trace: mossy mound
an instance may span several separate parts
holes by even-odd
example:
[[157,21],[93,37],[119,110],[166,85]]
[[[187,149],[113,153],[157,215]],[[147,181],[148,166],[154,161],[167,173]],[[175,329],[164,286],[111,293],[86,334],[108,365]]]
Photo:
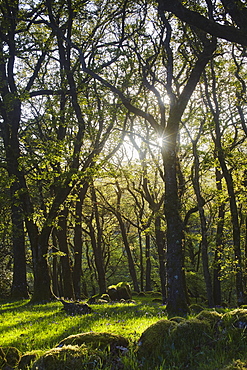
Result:
[[19,350],[17,348],[13,347],[0,347],[0,368],[3,369],[5,368],[3,367],[10,368],[14,368],[18,365],[21,358],[21,354]]
[[246,329],[247,327],[247,309],[236,309],[225,313],[222,317],[222,321],[224,326],[227,327],[232,327],[240,329]]
[[138,294],[137,292],[137,296],[140,297],[146,297],[147,293],[143,292],[139,292]]
[[186,319],[184,317],[176,316],[171,318],[168,320],[176,322],[177,323],[184,322]]
[[58,347],[66,346],[71,345],[79,345],[77,346],[85,345],[91,348],[96,349],[104,349],[111,348],[109,349],[115,348],[118,346],[124,347],[128,347],[129,343],[127,339],[119,335],[108,333],[102,333],[88,332],[86,333],[82,333],[70,336],[61,341],[58,345]]
[[153,298],[152,301],[152,303],[157,303],[162,304],[163,303],[162,298]]
[[106,301],[109,302],[111,301],[110,296],[107,294],[102,294],[100,298],[101,299]]
[[61,348],[54,348],[48,351],[36,361],[34,363],[31,370],[58,370],[71,369],[75,370],[88,369],[95,369],[96,366],[101,364],[102,360],[102,356],[100,356],[98,352],[91,352],[85,345],[79,346],[74,346],[68,345]]
[[219,313],[215,311],[203,310],[195,317],[200,320],[204,320],[208,322],[212,328],[214,328],[220,324],[222,318],[222,314]]
[[121,282],[116,285],[112,285],[107,288],[107,293],[112,301],[119,301],[122,299],[126,300],[130,300],[132,298],[130,285],[128,283],[124,282]]
[[26,353],[22,356],[18,365],[18,369],[21,370],[26,370],[31,368],[31,364],[39,357],[43,354],[43,351],[41,350],[33,350],[35,351],[28,352]]
[[209,323],[209,322],[193,318],[188,320],[181,317],[175,317],[169,320],[161,320],[152,325],[144,331],[138,343],[137,355],[139,360],[141,360],[145,368],[151,368],[162,364],[168,368],[176,363],[187,368],[188,363],[194,370],[193,359],[201,353],[201,349],[208,346],[210,347],[213,343],[213,330]]
[[162,354],[167,346],[171,346],[172,342],[171,335],[172,330],[177,326],[177,322],[173,321],[162,319],[164,320],[160,320],[149,327],[143,332],[138,343],[137,356],[142,359],[143,357],[147,359],[151,357],[155,357],[160,354]]
[[196,318],[191,319],[182,321],[173,329],[171,335],[173,339],[174,346],[176,350],[186,352],[190,351],[194,348],[198,348],[206,344],[210,341],[211,342],[212,335],[213,333],[212,329],[210,325],[207,321],[203,321]]

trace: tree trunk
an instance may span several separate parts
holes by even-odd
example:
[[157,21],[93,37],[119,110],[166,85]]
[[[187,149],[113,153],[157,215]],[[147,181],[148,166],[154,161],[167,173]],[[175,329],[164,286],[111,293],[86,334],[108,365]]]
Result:
[[[79,189],[79,193],[78,195],[79,199],[76,202],[75,228],[74,229],[74,255],[73,276],[73,282],[75,295],[76,299],[81,299],[81,289],[82,267],[82,206],[88,187],[88,183],[85,183],[83,187]],[[83,294],[87,296],[87,289],[84,283]]]
[[117,210],[115,213],[118,221],[119,223],[120,228],[125,249],[127,255],[129,268],[130,275],[132,279],[134,291],[138,292],[140,291],[139,288],[136,271],[135,267],[134,262],[129,244],[125,226],[120,213]]
[[197,200],[199,214],[200,218],[201,230],[201,247],[202,257],[203,273],[206,286],[207,296],[209,308],[214,306],[213,293],[212,282],[209,269],[208,252],[207,228],[206,219],[204,211],[204,206],[205,202],[201,194],[200,186],[199,181],[199,159],[196,146],[199,138],[199,134],[196,140],[192,142],[194,159],[194,175],[192,172],[192,179],[193,185]]
[[[214,299],[215,305],[216,305],[220,306],[222,302],[221,293],[221,283],[220,278],[221,264],[220,262],[223,250],[223,237],[224,221],[225,207],[225,203],[221,203],[219,206],[218,213],[218,217],[216,233],[216,243],[214,260],[213,279],[213,289]],[[220,171],[216,168],[216,186],[218,191],[221,192],[222,190],[222,184]]]
[[152,290],[151,279],[151,263],[150,246],[150,235],[148,234],[147,233],[145,237],[146,255],[146,280],[145,289],[146,291],[150,291]]
[[217,97],[217,93],[216,78],[213,64],[211,62],[211,72],[212,74],[210,84],[212,84],[212,91],[213,89],[212,99],[209,94],[208,87],[209,85],[205,75],[205,80],[206,94],[209,106],[214,119],[214,125],[215,123],[214,131],[214,135],[212,132],[212,137],[214,141],[215,147],[215,155],[219,162],[225,182],[226,182],[227,190],[230,202],[230,208],[232,225],[233,239],[234,256],[236,269],[236,289],[237,301],[238,305],[245,304],[245,297],[243,283],[243,271],[241,251],[240,225],[239,221],[237,203],[236,197],[234,189],[234,184],[231,172],[228,168],[225,156],[225,151],[222,145],[222,134],[220,124],[220,112],[219,103]]
[[82,204],[80,200],[79,199],[76,203],[76,215],[75,219],[74,238],[74,255],[73,276],[73,281],[75,296],[76,300],[81,298],[81,282],[82,260],[82,232],[81,228],[82,220]]
[[176,140],[178,125],[175,121],[174,123],[171,134],[167,132],[167,136],[169,137],[169,145],[166,141],[166,147],[162,150],[165,178],[165,214],[167,225],[167,311],[169,316],[178,315],[183,316],[188,314],[188,308],[185,289],[183,269],[183,228],[182,221],[180,217],[180,204],[178,195],[176,165]]
[[64,253],[61,257],[62,276],[63,296],[66,298],[75,300],[75,297],[73,284],[72,277],[72,272],[70,260],[70,252],[68,247],[67,236],[67,223],[68,209],[64,207],[64,210],[60,213],[59,217],[57,233],[58,242],[60,251]]
[[145,290],[144,289],[144,276],[143,259],[143,251],[142,240],[142,236],[140,230],[138,232],[139,239],[139,243],[140,259],[140,283],[141,291]]
[[237,302],[239,306],[245,304],[245,298],[243,286],[243,276],[242,265],[241,246],[240,229],[238,213],[236,197],[234,189],[233,181],[232,176],[230,172],[227,167],[221,148],[219,148],[218,153],[218,157],[224,177],[226,182],[228,193],[230,200],[230,206],[231,216],[233,231],[233,236],[234,254],[236,265],[236,284]]
[[48,245],[48,241],[51,231],[51,227],[47,226],[43,228],[42,233],[39,235],[36,225],[29,225],[26,220],[26,224],[28,224],[29,230],[29,235],[32,246],[33,261],[34,281],[34,291],[31,300],[32,303],[36,303],[45,302],[51,301],[54,297],[51,286],[51,281],[49,268],[47,260]]
[[100,293],[102,294],[106,292],[106,282],[105,269],[105,265],[102,248],[102,228],[100,222],[98,209],[97,204],[97,200],[94,186],[92,183],[91,190],[91,196],[93,205],[93,209],[96,223],[96,232],[92,223],[93,219],[93,217],[91,217],[89,224],[90,236],[93,250],[95,258],[95,263],[97,271],[98,277],[98,282]]
[[[12,227],[13,253],[14,264],[13,269],[13,278],[11,290],[11,298],[18,299],[27,298],[29,297],[28,292],[27,282],[26,275],[26,268],[25,245],[25,239],[23,217],[23,211],[21,207],[12,203],[11,210]],[[16,197],[12,196],[11,198],[13,199]]]
[[14,298],[28,298],[28,290],[26,276],[26,265],[25,242],[24,228],[23,217],[24,219],[23,210],[21,206],[21,193],[20,195],[21,186],[20,179],[22,175],[19,169],[19,164],[18,160],[20,156],[19,148],[18,131],[21,109],[20,102],[16,100],[12,111],[6,113],[6,119],[4,123],[2,132],[6,156],[6,161],[9,178],[11,179],[10,193],[11,195],[11,209],[12,231],[13,255],[14,260],[13,275],[13,279],[11,291],[11,296]]
[[164,234],[162,230],[161,229],[161,217],[158,215],[156,215],[155,220],[155,231],[156,243],[158,252],[159,262],[159,272],[161,284],[162,298],[164,304],[166,303],[167,297],[167,276],[165,262],[165,247]]

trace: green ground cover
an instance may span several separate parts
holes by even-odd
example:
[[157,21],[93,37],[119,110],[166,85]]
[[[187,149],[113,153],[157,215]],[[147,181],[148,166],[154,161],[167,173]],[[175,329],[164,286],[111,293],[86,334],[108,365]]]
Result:
[[52,347],[64,338],[72,334],[89,331],[102,332],[111,332],[129,337],[134,342],[138,340],[143,331],[166,314],[163,306],[156,304],[151,304],[139,299],[135,304],[123,304],[119,303],[109,304],[97,304],[91,305],[92,309],[92,313],[88,315],[76,316],[69,316],[64,313],[60,302],[52,302],[48,304],[38,305],[31,305],[26,301],[22,301],[6,303],[2,303],[0,307],[0,342],[1,346],[15,346],[22,352],[29,351],[35,348],[44,350]]
[[[217,370],[247,369],[247,309],[225,316],[229,310],[220,310],[219,318],[216,311],[203,313],[192,313],[190,317],[186,319],[176,318],[163,338],[160,326],[156,335],[155,331],[149,337],[141,335],[150,327],[161,320],[167,320],[165,306],[158,302],[153,302],[151,297],[137,297],[134,303],[123,303],[91,304],[92,313],[80,316],[69,316],[63,311],[61,302],[54,302],[38,305],[32,305],[27,301],[8,302],[4,301],[0,302],[0,348],[15,347],[20,351],[22,355],[34,351],[39,351],[40,355],[57,346],[59,342],[68,336],[86,332],[103,333],[111,333],[122,336],[128,339],[130,343],[128,354],[121,361],[121,365],[98,364],[94,369],[142,369],[154,369],[158,370],[165,369]],[[142,353],[139,349],[140,343],[140,337],[142,342]],[[147,353],[147,359],[143,361],[143,354]],[[205,320],[200,325],[199,320]],[[202,329],[202,335],[197,331]],[[44,367],[37,367],[38,370]],[[78,367],[72,370],[81,369]]]

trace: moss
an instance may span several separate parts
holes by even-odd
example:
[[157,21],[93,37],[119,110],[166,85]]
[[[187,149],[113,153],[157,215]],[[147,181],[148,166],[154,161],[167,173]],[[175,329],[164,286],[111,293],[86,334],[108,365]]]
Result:
[[161,298],[153,298],[152,301],[153,303],[157,303],[162,304],[163,302]]
[[222,316],[221,325],[220,341],[226,345],[228,349],[232,351],[236,350],[241,351],[241,348],[244,349],[247,341],[247,310],[243,309],[236,309],[226,313]]
[[176,316],[171,318],[168,320],[176,322],[177,323],[184,322],[186,319],[184,317]]
[[153,357],[163,352],[164,348],[171,345],[171,332],[177,325],[176,321],[164,320],[159,320],[159,321],[147,328],[142,334],[138,344],[137,354],[139,358],[143,357],[149,359],[147,358]]
[[104,300],[108,302],[110,302],[110,300],[111,300],[109,295],[107,294],[102,294],[100,298],[100,299]]
[[214,328],[220,323],[222,316],[221,314],[215,311],[213,311],[203,310],[195,317],[200,320],[205,320],[209,323],[212,328]]
[[177,324],[177,326],[173,329],[171,333],[171,337],[173,341],[173,351],[168,354],[168,360],[174,359],[176,363],[181,364],[181,368],[197,369],[198,364],[206,355],[206,353],[211,351],[214,343],[214,338],[213,331],[210,326],[208,322],[194,318],[183,321]]
[[131,294],[131,290],[130,285],[126,282],[119,282],[118,284],[109,286],[107,289],[107,292],[110,297],[111,300],[114,301],[118,301],[122,299],[127,300],[131,299],[132,295]]
[[144,292],[140,292],[136,294],[140,297],[146,297],[146,293]]
[[239,329],[246,329],[247,327],[247,309],[237,309],[230,311],[223,315],[222,318],[223,324],[225,327],[229,327],[232,326]]
[[19,350],[17,348],[13,347],[0,347],[0,364],[1,368],[4,366],[8,366],[13,368],[17,366],[21,358],[21,354]]
[[191,304],[189,307],[191,313],[193,313],[197,314],[204,310],[206,310],[204,309],[206,308],[201,305],[197,304]]
[[89,349],[85,346],[74,346],[68,345],[61,348],[54,348],[48,351],[36,361],[34,363],[32,367],[33,370],[58,370],[71,369],[75,370],[84,369],[94,369],[96,365],[101,363],[102,360],[98,353],[87,350]]
[[131,289],[130,285],[128,284],[130,283],[122,282],[117,284],[117,289],[119,293],[119,296],[122,296],[120,297],[127,300],[132,298]]
[[18,369],[23,370],[31,369],[30,368],[31,364],[39,357],[43,354],[43,351],[41,350],[33,350],[35,351],[28,352],[23,355],[20,360],[18,367]]
[[95,348],[105,349],[109,347],[113,347],[120,346],[127,347],[129,343],[127,339],[119,335],[117,335],[109,333],[102,333],[89,332],[85,333],[82,333],[70,336],[61,341],[58,346],[60,347],[64,345],[80,345],[84,344],[90,347],[90,348],[97,349]]
[[196,347],[197,348],[202,346],[206,344],[212,340],[213,332],[208,322],[194,318],[193,319],[181,321],[174,329],[171,334],[173,338],[174,342],[175,349],[181,350],[187,352]]
[[4,365],[5,363],[6,365],[6,359],[5,354],[2,347],[0,347],[0,367],[1,369]]

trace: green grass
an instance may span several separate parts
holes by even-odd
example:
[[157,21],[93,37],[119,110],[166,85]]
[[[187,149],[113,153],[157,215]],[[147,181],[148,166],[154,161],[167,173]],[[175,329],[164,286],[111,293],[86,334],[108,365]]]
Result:
[[149,304],[138,300],[136,304],[124,304],[90,305],[92,308],[92,313],[87,315],[79,316],[68,316],[61,310],[63,305],[59,302],[53,302],[41,305],[32,305],[27,301],[17,301],[19,302],[2,303],[0,307],[0,339],[1,346],[16,346],[22,353],[36,349],[40,349],[44,350],[49,349],[56,345],[59,341],[72,334],[89,331],[102,332],[110,332],[116,334],[120,334],[128,338],[133,342],[137,341],[144,330],[153,323],[165,316],[164,307],[156,304]]
[[247,337],[245,332],[237,337],[235,332],[226,333],[226,339],[213,345],[191,352],[192,359],[189,353],[184,353],[182,347],[170,353],[168,358],[164,357],[160,359],[160,365],[148,363],[148,367],[142,366],[135,356],[136,344],[145,330],[158,320],[167,318],[165,307],[158,303],[151,302],[151,298],[143,297],[138,297],[135,304],[119,304],[121,303],[90,305],[92,313],[80,316],[69,316],[63,311],[61,302],[52,302],[47,304],[33,305],[26,301],[8,302],[0,301],[0,346],[5,347],[12,346],[18,348],[22,354],[32,351],[46,351],[54,347],[63,339],[70,335],[91,331],[96,332],[108,332],[121,335],[129,339],[132,345],[128,356],[123,358],[124,370],[150,369],[159,370],[184,369],[187,362],[191,363],[191,367],[185,367],[191,370],[222,370],[245,369],[247,364]]

